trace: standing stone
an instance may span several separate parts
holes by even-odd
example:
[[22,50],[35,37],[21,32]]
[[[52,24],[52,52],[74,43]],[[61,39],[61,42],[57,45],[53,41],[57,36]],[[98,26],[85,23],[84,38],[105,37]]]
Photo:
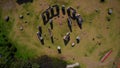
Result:
[[72,47],[76,46],[75,45],[75,43],[72,43]]
[[38,39],[39,39],[42,45],[44,45],[44,41],[43,37],[42,37],[40,32],[37,32]]
[[54,11],[53,7],[50,7],[51,14],[51,18],[55,17],[54,16]]
[[70,36],[70,32],[68,32],[67,31],[66,36]]
[[60,10],[58,5],[54,5],[56,6],[57,15],[58,17],[60,13],[59,9]]
[[112,10],[110,7],[108,10],[108,14],[111,15],[113,11]]
[[38,29],[41,34],[42,34],[42,27],[40,26],[38,26]]
[[82,24],[83,20],[79,14],[76,15],[76,20],[78,25],[80,28],[81,30],[82,28]]
[[44,45],[44,41],[43,37],[40,37],[41,44]]
[[66,44],[67,46],[68,41],[69,43],[70,37],[70,32],[68,32],[63,38],[65,46]]
[[80,41],[80,37],[78,35],[76,38],[77,43],[81,42]]
[[50,14],[48,10],[46,10],[47,19],[49,20],[50,18]]
[[59,45],[57,48],[59,54],[61,54],[61,47]]
[[72,18],[75,19],[76,17],[76,11],[73,11],[72,14]]
[[23,29],[22,25],[19,29],[22,31]]
[[75,20],[76,16],[76,10],[74,8],[70,7],[68,7],[67,12],[68,16],[74,20]]
[[20,15],[19,18],[22,19],[23,19],[23,15]]
[[42,36],[41,32],[37,32],[37,34],[40,38]]
[[65,5],[62,5],[62,12],[64,16],[65,14]]
[[6,16],[5,18],[5,22],[6,20],[8,23],[9,19],[9,16]]
[[53,5],[51,9],[50,7],[51,12],[53,16],[51,17],[59,16],[60,12],[59,6],[57,5]]
[[43,20],[44,25],[50,20],[48,19],[47,18],[46,11],[45,13],[44,11],[41,15]]
[[69,8],[68,6],[67,11],[68,16],[72,16],[70,14],[70,6]]

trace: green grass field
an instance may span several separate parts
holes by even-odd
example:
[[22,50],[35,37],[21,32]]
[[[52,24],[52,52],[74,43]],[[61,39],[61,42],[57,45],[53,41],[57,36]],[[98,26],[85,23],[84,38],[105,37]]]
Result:
[[[80,64],[80,68],[113,68],[113,62],[117,62],[116,60],[120,58],[120,44],[119,46],[120,40],[120,7],[119,9],[120,1],[118,0],[107,0],[103,3],[102,3],[98,0],[90,0],[92,1],[86,0],[33,0],[32,4],[31,2],[20,4],[16,3],[16,0],[11,1],[9,0],[2,0],[4,1],[0,1],[0,43],[1,45],[5,45],[6,42],[3,40],[2,35],[5,34],[9,40],[9,41],[14,45],[12,46],[17,48],[17,52],[15,52],[15,57],[19,59],[25,60],[34,59],[44,55],[46,55],[64,60],[71,63],[79,62]],[[60,13],[60,17],[59,18],[57,17],[53,18],[53,29],[52,31],[54,39],[54,44],[52,44],[50,38],[48,30],[50,27],[49,22],[45,25],[44,25],[41,17],[41,13],[47,9],[50,5],[51,6],[57,3],[60,7],[65,4],[66,8],[71,6],[72,7],[76,9],[77,13],[79,13],[83,19],[83,29],[80,29],[77,24],[76,21],[72,20],[72,28],[73,32],[71,32],[70,36],[71,38],[67,46],[65,46],[63,41],[63,37],[66,33],[70,31],[67,25],[67,15],[62,15],[62,13]],[[45,43],[46,44],[42,45],[41,44],[37,36],[36,32],[38,32],[38,28],[37,28],[39,25],[42,26],[43,36]],[[100,63],[100,58],[110,49],[114,50],[113,51],[110,56],[106,59],[104,63]],[[112,15],[108,15],[107,12],[108,12],[108,8],[112,8],[114,10],[113,11]],[[62,52],[61,54],[58,54],[57,50],[57,46],[61,46]],[[76,41],[76,37],[80,35],[81,41],[77,45]],[[10,20],[7,22],[4,21],[5,16],[9,16]],[[7,52],[3,52],[2,46],[0,48],[0,53],[7,54]],[[74,41],[76,43],[75,47],[71,47],[71,45]],[[23,15],[23,19],[18,18],[21,15]],[[21,25],[23,28],[22,32],[20,29]],[[108,18],[112,19],[109,21],[107,21],[107,17]],[[60,23],[61,21],[62,25],[60,26],[59,22]],[[27,13],[28,12],[31,14],[27,15]],[[96,9],[98,9],[98,12],[96,12]],[[97,44],[101,42],[101,45]],[[24,22],[28,21],[27,22],[27,23]]]

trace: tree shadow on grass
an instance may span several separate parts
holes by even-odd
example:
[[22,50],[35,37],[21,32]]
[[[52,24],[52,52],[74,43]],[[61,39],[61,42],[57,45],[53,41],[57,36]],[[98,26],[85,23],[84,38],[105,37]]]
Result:
[[42,56],[35,61],[40,65],[40,68],[66,68],[67,62],[63,60],[55,58],[50,57],[46,55]]
[[16,2],[20,5],[24,3],[28,3],[28,2],[32,3],[34,1],[32,0],[16,0]]

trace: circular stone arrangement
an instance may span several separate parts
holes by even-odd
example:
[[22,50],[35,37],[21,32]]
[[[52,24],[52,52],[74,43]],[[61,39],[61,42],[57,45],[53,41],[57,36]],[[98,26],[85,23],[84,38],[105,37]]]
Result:
[[[66,33],[66,34],[63,38],[64,44],[67,45],[67,44],[70,40],[70,32],[72,32],[72,27],[71,29],[72,25],[72,21],[70,20],[76,20],[76,22],[81,30],[82,28],[82,24],[83,20],[81,16],[80,17],[80,13],[79,15],[74,8],[70,7],[66,8],[63,4],[62,7],[59,7],[58,5],[55,5],[51,6],[47,9],[41,14],[44,26],[45,25],[46,25],[49,21],[51,29],[47,29],[49,30],[48,31],[50,35],[51,41],[53,43],[54,43],[54,39],[52,33],[51,28],[52,30],[53,28],[53,22],[52,18],[56,17],[57,15],[59,18],[60,12],[61,11],[63,15],[67,15],[66,14],[68,15],[67,22],[68,26],[70,30],[71,31]],[[38,38],[40,41],[43,46],[44,44],[44,38],[42,36],[42,28],[40,25],[38,28],[39,31],[37,33]],[[77,43],[79,43],[80,39],[80,38],[78,35],[76,38]],[[58,53],[61,53],[61,48],[59,45],[58,47],[57,50],[58,48]],[[74,41],[71,46],[74,47],[72,46],[76,46],[75,45]]]

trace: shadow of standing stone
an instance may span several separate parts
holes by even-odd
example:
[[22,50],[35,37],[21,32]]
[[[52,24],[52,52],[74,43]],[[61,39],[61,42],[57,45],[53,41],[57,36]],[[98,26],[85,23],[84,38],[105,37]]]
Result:
[[50,26],[52,30],[53,28],[53,21],[54,20],[50,19]]
[[67,19],[69,30],[70,28],[70,32],[72,32],[72,22],[70,18]]
[[52,35],[51,38],[51,42],[54,43],[54,39]]

